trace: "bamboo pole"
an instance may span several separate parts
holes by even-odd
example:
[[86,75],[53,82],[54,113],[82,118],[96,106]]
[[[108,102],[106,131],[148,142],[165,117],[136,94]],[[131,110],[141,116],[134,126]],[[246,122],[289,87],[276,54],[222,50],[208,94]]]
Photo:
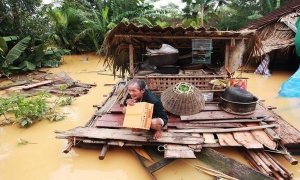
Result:
[[275,158],[271,155],[267,153],[266,154],[281,168],[281,169],[286,172],[287,175],[291,178],[293,178],[294,174],[293,176],[293,173],[289,172],[289,170],[284,167],[280,162],[275,159],[277,158]]
[[269,175],[262,167],[258,165],[250,155],[248,152],[244,152],[244,154],[243,152],[244,156],[250,165],[251,166],[257,170],[263,173],[264,174]]
[[274,171],[273,172],[273,176],[278,180],[284,180],[284,178],[282,178],[278,172]]
[[257,156],[270,168],[272,167],[271,163],[268,161],[268,159],[263,156],[261,152],[257,151],[256,152]]
[[270,175],[272,174],[272,170],[263,162],[257,154],[255,154],[255,152],[248,150],[249,153],[251,157],[253,157],[256,161],[257,162],[258,162],[263,169]]
[[273,169],[281,174],[284,178],[288,178],[288,176],[286,172],[280,167],[279,167],[277,163],[272,160],[274,159],[271,159],[267,153],[262,150],[261,149],[261,153],[268,159],[272,166],[271,165],[272,169]]

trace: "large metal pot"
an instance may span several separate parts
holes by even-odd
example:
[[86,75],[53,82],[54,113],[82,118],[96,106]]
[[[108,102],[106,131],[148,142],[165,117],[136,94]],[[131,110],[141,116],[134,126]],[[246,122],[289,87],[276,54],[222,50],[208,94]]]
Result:
[[251,114],[255,112],[257,102],[259,101],[257,97],[254,96],[252,102],[244,103],[239,102],[235,102],[224,99],[225,98],[221,96],[222,102],[221,100],[220,106],[223,110],[227,112],[232,114],[243,115],[247,115]]
[[224,92],[222,97],[227,100],[230,101],[234,102],[247,103],[253,102],[253,98],[254,98],[253,94],[248,91],[243,89],[239,87],[227,87]]

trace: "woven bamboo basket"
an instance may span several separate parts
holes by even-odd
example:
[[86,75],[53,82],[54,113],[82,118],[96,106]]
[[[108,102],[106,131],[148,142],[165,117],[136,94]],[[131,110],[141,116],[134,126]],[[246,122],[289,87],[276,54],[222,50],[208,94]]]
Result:
[[184,82],[180,82],[168,88],[164,91],[163,92],[161,96],[161,100],[164,108],[169,112],[176,115],[191,115],[199,113],[203,108],[205,105],[205,101],[204,97],[200,91],[199,89],[198,89],[194,86],[188,83]]

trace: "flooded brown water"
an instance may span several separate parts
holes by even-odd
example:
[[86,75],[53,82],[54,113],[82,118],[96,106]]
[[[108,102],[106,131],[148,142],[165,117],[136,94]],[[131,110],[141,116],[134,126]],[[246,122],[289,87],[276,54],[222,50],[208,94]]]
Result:
[[[64,64],[58,68],[49,70],[54,73],[62,70],[75,80],[79,80],[84,83],[96,83],[97,87],[91,88],[88,94],[77,97],[73,105],[62,108],[62,113],[66,114],[66,119],[60,122],[49,123],[46,119],[40,122],[27,129],[21,128],[17,125],[12,125],[0,127],[0,180],[17,180],[21,179],[32,180],[43,179],[56,180],[65,179],[80,180],[101,179],[144,180],[151,179],[143,168],[131,153],[128,148],[119,148],[115,147],[109,150],[104,160],[98,160],[100,150],[82,149],[74,148],[67,154],[62,153],[68,141],[64,140],[56,139],[54,131],[61,131],[84,125],[91,117],[95,110],[92,106],[96,104],[100,104],[104,99],[103,95],[108,94],[113,86],[102,86],[105,84],[115,84],[118,80],[111,76],[97,74],[97,71],[103,70],[102,61],[98,64],[100,57],[89,55],[81,55],[79,56],[66,56],[64,59]],[[270,78],[267,79],[252,73],[243,73],[243,77],[249,77],[248,86],[248,90],[257,96],[266,100],[265,104],[277,107],[276,112],[300,130],[300,99],[275,97],[282,83],[288,79],[294,72],[280,72],[275,71]],[[169,180],[213,179],[213,178],[200,172],[185,162],[202,165],[198,160],[177,160],[154,174],[158,179]],[[246,164],[248,164],[238,152],[229,148],[217,148],[215,149]],[[280,156],[275,157],[294,174],[296,179],[300,180],[300,166],[291,166],[285,159]],[[26,140],[32,144],[17,146],[19,138]],[[84,57],[89,57],[88,61],[82,61]],[[299,160],[300,156],[294,156]],[[5,117],[0,117],[1,121]]]

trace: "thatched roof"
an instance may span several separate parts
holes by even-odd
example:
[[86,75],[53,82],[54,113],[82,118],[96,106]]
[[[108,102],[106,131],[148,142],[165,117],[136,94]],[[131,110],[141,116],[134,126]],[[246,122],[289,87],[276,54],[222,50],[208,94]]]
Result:
[[300,15],[300,0],[291,0],[290,2],[271,12],[257,20],[250,23],[246,26],[239,30],[256,30],[259,37],[261,41],[263,46],[263,50],[260,54],[264,54],[276,49],[286,49],[294,45],[294,41],[295,33],[297,30],[295,23]]
[[146,25],[141,26],[137,26],[133,24],[127,25],[123,23],[120,23],[113,29],[108,33],[104,41],[102,46],[104,54],[106,58],[104,62],[114,67],[113,68],[113,72],[120,70],[123,75],[128,69],[129,57],[129,44],[132,44],[134,49],[134,53],[133,55],[134,61],[141,61],[143,57],[142,55],[146,53],[146,47],[153,49],[159,49],[162,44],[168,44],[179,50],[179,55],[191,53],[192,49],[192,39],[213,39],[213,43],[214,42],[225,45],[225,42],[241,39],[252,39],[255,34],[255,30],[233,31],[219,31],[214,28],[202,28],[196,29],[192,27],[187,28],[179,27],[174,28],[170,27],[163,28],[159,26],[150,27]]
[[300,1],[298,0],[291,0],[291,1],[275,10],[258,19],[241,28],[240,30],[250,29],[253,30],[258,30],[272,23],[277,22],[280,18],[284,16],[292,13],[297,11],[300,7]]

